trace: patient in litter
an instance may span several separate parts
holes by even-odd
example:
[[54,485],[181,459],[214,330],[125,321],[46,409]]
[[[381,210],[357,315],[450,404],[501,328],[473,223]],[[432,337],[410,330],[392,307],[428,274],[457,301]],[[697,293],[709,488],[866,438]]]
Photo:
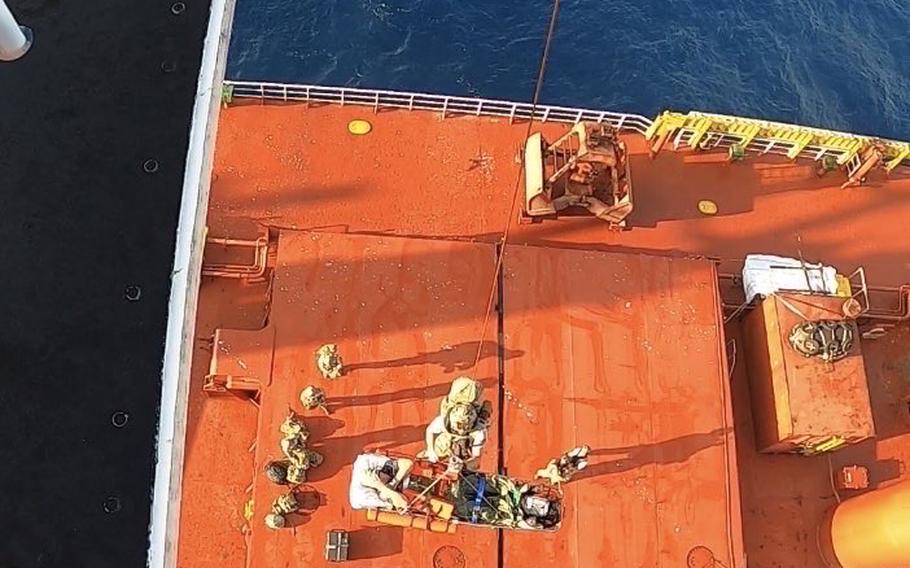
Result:
[[405,511],[408,507],[408,501],[402,493],[408,487],[413,461],[405,458],[393,458],[379,454],[371,453],[365,453],[360,455],[354,460],[349,495],[350,504],[353,509],[377,509]]
[[523,529],[541,529],[548,530],[558,528],[561,520],[561,500],[557,491],[548,485],[522,483],[503,475],[469,472],[461,476],[452,489],[455,506],[455,516],[465,522]]

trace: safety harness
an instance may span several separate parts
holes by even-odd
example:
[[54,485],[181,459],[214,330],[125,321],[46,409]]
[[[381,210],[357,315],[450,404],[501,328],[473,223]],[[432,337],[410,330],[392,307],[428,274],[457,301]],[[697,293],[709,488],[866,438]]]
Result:
[[471,523],[477,523],[479,514],[481,510],[481,501],[484,500],[484,493],[486,482],[485,477],[481,476],[478,481],[474,503],[472,510]]

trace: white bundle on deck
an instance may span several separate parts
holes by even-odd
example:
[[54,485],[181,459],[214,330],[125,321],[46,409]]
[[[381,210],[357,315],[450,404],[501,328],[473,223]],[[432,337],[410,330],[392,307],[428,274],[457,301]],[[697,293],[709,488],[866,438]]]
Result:
[[835,295],[838,287],[835,268],[819,264],[813,264],[791,258],[769,255],[753,254],[746,257],[743,272],[743,285],[747,303],[751,301],[756,295],[767,296],[781,290],[790,291],[799,291]]

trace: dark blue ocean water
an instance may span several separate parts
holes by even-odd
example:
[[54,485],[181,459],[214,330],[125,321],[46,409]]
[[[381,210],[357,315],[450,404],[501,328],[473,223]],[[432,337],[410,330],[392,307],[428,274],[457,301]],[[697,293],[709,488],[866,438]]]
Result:
[[[808,124],[905,139],[910,138],[910,0],[563,0],[541,101],[545,103],[600,108],[653,115],[662,109],[713,111]],[[227,72],[228,78],[399,89],[530,101],[551,4],[537,0],[238,0]]]

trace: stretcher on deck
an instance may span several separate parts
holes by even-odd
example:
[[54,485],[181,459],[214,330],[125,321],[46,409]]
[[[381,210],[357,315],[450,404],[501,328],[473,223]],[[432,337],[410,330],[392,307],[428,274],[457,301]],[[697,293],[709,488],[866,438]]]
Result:
[[409,502],[406,511],[367,510],[367,519],[385,524],[452,534],[458,525],[532,531],[555,531],[560,527],[563,511],[563,495],[561,490],[546,481],[538,480],[529,482],[503,475],[465,470],[456,474],[447,473],[445,465],[418,458],[408,458],[414,461],[407,488],[401,492]]

